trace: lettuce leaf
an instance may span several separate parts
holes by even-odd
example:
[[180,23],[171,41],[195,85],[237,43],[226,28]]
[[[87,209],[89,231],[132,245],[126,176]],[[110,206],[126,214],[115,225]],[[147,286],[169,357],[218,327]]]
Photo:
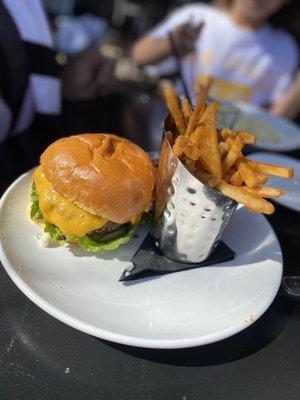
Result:
[[44,221],[45,225],[44,228],[44,232],[49,234],[50,238],[54,241],[61,246],[65,244],[67,239],[62,233],[59,228],[52,224],[46,221]]
[[50,223],[44,219],[41,211],[39,205],[39,197],[36,188],[35,184],[33,182],[31,189],[31,196],[30,194],[31,206],[30,215],[33,220],[37,220],[44,223],[44,232],[48,233],[52,241],[53,241],[60,246],[66,245],[66,242],[76,242],[79,246],[87,251],[91,252],[104,251],[109,251],[117,249],[120,246],[129,242],[133,233],[139,225],[145,222],[151,218],[151,214],[149,213],[144,215],[141,221],[137,224],[131,225],[129,231],[122,236],[105,243],[98,243],[90,238],[88,235],[81,237],[65,236],[58,227]]
[[43,220],[43,216],[40,209],[39,204],[39,198],[38,194],[36,190],[36,186],[34,182],[33,182],[31,187],[31,191],[30,198],[31,204],[30,215],[33,220]]
[[33,182],[31,187],[31,191],[30,198],[31,204],[30,215],[32,219],[40,222],[44,223],[44,232],[48,233],[51,239],[56,243],[61,246],[65,244],[66,241],[64,236],[58,227],[48,222],[44,219],[41,211],[39,205],[39,196],[37,192],[35,183]]
[[88,236],[87,235],[81,238],[79,238],[78,242],[79,246],[83,248],[88,251],[94,252],[99,251],[108,251],[117,249],[120,245],[125,244],[130,240],[132,235],[136,228],[137,228],[138,224],[134,225],[132,225],[129,230],[126,234],[122,236],[105,243],[98,243],[93,240]]

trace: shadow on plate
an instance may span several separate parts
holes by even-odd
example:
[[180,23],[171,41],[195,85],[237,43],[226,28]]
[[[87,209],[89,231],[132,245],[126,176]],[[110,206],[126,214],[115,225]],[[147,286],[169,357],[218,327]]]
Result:
[[230,363],[249,356],[261,350],[278,338],[278,337],[288,324],[293,313],[294,308],[294,304],[280,293],[271,306],[261,318],[243,331],[231,337],[212,344],[192,348],[171,350],[164,350],[140,348],[132,347],[104,341],[107,345],[117,350],[135,357],[144,359],[158,363],[180,366],[209,366]]

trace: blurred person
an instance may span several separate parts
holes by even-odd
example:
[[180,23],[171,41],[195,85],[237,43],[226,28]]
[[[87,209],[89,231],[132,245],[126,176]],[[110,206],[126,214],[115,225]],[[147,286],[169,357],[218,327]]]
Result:
[[35,112],[50,115],[55,115],[59,114],[61,106],[60,92],[61,88],[60,80],[58,79],[59,67],[52,52],[52,39],[46,18],[39,0],[22,1],[18,0],[0,0],[0,50],[1,54],[0,63],[0,96],[1,112],[0,141],[2,142],[14,135],[26,130],[30,126],[34,119]]
[[268,107],[279,103],[290,86],[294,76],[298,62],[298,49],[295,41],[286,31],[275,29],[268,23],[268,19],[288,3],[288,0],[218,0],[212,6],[199,3],[190,5],[186,5],[176,10],[164,21],[143,37],[136,42],[132,49],[132,57],[138,65],[143,66],[156,64],[159,69],[165,73],[172,70],[175,64],[172,55],[171,35],[181,58],[183,74],[192,99],[200,84],[205,84],[211,77],[213,82],[209,95],[220,100],[250,102],[257,105]]
[[109,63],[101,57],[97,46],[88,50],[64,68],[59,63],[61,55],[54,52],[50,28],[40,0],[0,0],[0,151],[0,161],[6,167],[1,169],[0,186],[0,192],[8,184],[11,179],[36,163],[41,152],[44,147],[61,135],[59,117],[62,107],[62,95],[69,101],[89,100],[108,93],[110,89],[111,71]]
[[284,94],[279,101],[273,104],[270,110],[272,114],[280,116],[291,119],[299,118],[300,110],[300,72],[299,70],[293,83],[289,88]]

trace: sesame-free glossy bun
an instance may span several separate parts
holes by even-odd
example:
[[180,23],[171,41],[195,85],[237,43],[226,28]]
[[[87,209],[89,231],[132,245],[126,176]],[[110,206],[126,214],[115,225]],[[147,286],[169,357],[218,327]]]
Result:
[[122,224],[128,222],[131,218],[144,211],[148,211],[151,206],[156,173],[149,156],[139,147],[129,141],[112,134],[91,134],[87,133],[60,139],[50,145],[41,156],[41,166],[46,177],[56,191],[81,208],[93,214],[102,216],[111,221]]

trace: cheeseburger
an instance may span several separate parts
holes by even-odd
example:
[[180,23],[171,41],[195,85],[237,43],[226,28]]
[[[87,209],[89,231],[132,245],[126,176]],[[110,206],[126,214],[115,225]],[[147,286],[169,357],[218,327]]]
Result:
[[68,242],[77,242],[79,246],[91,251],[104,250],[112,250],[129,240],[136,226],[144,220],[151,207],[155,178],[155,169],[148,155],[141,148],[127,140],[111,134],[82,134],[58,140],[49,146],[41,156],[39,165],[33,173],[33,182],[31,190],[31,218],[43,226],[44,231],[50,235],[51,239],[61,244]]

